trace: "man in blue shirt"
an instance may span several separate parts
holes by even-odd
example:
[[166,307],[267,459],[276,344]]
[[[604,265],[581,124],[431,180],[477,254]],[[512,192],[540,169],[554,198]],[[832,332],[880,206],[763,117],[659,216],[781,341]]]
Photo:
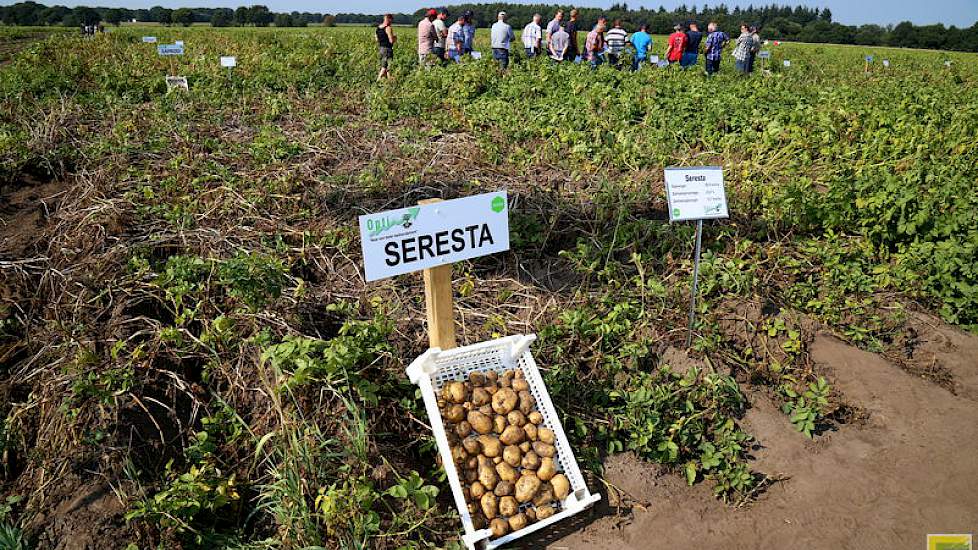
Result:
[[640,68],[642,63],[647,59],[647,52],[651,49],[653,42],[652,36],[648,34],[648,25],[643,23],[640,27],[639,31],[631,35],[630,40],[631,45],[636,49],[632,62],[632,70],[636,71]]
[[465,17],[465,24],[463,27],[463,34],[464,38],[463,47],[463,54],[468,54],[472,52],[473,48],[476,29],[473,18],[474,16],[473,11],[469,10],[464,13]]
[[719,72],[722,55],[722,51],[730,40],[730,37],[725,33],[718,30],[717,23],[711,22],[708,26],[709,35],[707,38],[705,46],[706,71],[709,76]]

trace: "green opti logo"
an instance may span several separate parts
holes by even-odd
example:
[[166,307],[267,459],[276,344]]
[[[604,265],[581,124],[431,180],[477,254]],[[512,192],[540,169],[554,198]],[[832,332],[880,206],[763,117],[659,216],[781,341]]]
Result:
[[506,206],[506,202],[504,198],[500,196],[497,196],[492,199],[491,204],[491,208],[493,212],[499,213],[503,211]]
[[972,550],[972,536],[969,534],[927,534],[927,550]]
[[420,207],[408,208],[404,214],[399,217],[390,217],[367,220],[367,229],[371,237],[375,237],[396,227],[410,228],[417,219],[420,212]]
[[679,217],[681,213],[679,208],[674,208],[673,211],[673,216],[675,217]]

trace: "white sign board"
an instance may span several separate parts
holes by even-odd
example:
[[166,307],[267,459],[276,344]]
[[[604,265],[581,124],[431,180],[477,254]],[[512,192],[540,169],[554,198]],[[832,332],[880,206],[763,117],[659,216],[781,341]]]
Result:
[[165,79],[168,91],[175,89],[189,90],[189,86],[186,77],[180,76],[166,76]]
[[232,67],[236,67],[236,57],[232,56],[224,56],[220,57],[220,66],[228,68]]
[[669,62],[665,60],[660,60],[657,64],[658,67],[661,68],[665,68],[669,67]]
[[658,55],[653,55],[649,57],[649,59],[650,63],[658,65],[660,59]]
[[156,43],[158,39],[154,36],[143,36],[142,38],[142,42],[145,43]]
[[885,67],[889,67],[890,65],[890,61],[886,59],[885,58],[882,62],[883,66]]
[[768,59],[771,57],[771,53],[772,52],[764,50],[766,51],[760,51],[758,57],[761,59]]
[[865,57],[865,61],[868,63],[873,63],[874,61],[874,56],[870,55],[868,55]]
[[784,67],[791,67],[791,61],[789,60],[785,60],[783,63]]
[[178,46],[184,46],[184,42],[181,40],[176,40],[175,42],[174,40],[174,44]]
[[725,218],[729,218],[722,167],[689,167],[687,168],[665,168],[665,185],[669,207],[670,222]]
[[478,51],[472,51],[471,54],[472,59],[478,60],[482,58],[482,53]]
[[183,55],[184,50],[182,45],[171,45],[161,44],[157,46],[158,55],[162,56],[179,55]]
[[452,200],[360,216],[359,224],[366,279],[372,281],[509,250],[509,229],[507,192],[501,191]]

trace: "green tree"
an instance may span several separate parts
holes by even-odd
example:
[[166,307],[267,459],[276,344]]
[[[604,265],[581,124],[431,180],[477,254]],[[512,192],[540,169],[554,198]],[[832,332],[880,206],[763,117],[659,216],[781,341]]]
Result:
[[172,16],[172,23],[179,24],[188,27],[192,25],[194,21],[194,13],[188,8],[180,8],[173,11]]
[[280,13],[275,15],[274,20],[274,25],[277,27],[293,27],[293,22],[291,16],[284,13]]
[[234,15],[234,24],[240,26],[244,26],[250,23],[250,10],[244,6],[240,6],[235,10]]
[[219,8],[214,11],[211,16],[210,22],[213,27],[227,27],[232,25],[234,18],[234,14],[232,10],[227,8]]
[[110,24],[115,26],[119,26],[123,19],[123,11],[117,8],[113,8],[105,11],[105,21]]
[[83,25],[87,26],[92,25],[98,25],[101,19],[101,18],[98,12],[92,8],[85,6],[79,6],[73,9],[72,13],[79,25]]
[[274,21],[274,16],[266,6],[260,5],[254,5],[249,8],[249,21],[257,27],[265,27]]

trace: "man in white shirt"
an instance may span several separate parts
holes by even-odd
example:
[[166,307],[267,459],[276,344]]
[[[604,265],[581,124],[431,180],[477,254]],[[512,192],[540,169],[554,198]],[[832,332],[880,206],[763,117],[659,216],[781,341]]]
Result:
[[542,17],[540,14],[535,14],[531,22],[525,26],[521,34],[522,41],[526,52],[527,58],[533,58],[539,53],[542,39],[542,31],[540,24]]
[[464,44],[465,40],[464,33],[464,28],[466,21],[465,14],[458,16],[457,21],[449,27],[447,39],[447,53],[449,58],[457,63],[460,62],[464,49]]
[[549,50],[550,41],[552,36],[557,33],[560,28],[561,24],[563,20],[564,14],[563,10],[558,10],[555,14],[554,19],[549,22],[546,30],[546,34],[545,38]]
[[498,62],[503,70],[508,69],[510,48],[510,43],[515,40],[515,36],[511,26],[506,23],[507,14],[503,10],[497,14],[497,21],[491,28],[491,44],[494,59]]
[[549,47],[550,56],[556,63],[560,63],[565,59],[570,43],[570,36],[565,30],[564,25],[561,21],[557,26],[557,30],[550,36]]
[[435,20],[432,22],[436,33],[436,39],[433,47],[432,52],[439,62],[443,62],[447,60],[446,49],[446,45],[448,33],[445,21],[449,15],[445,8],[439,10]]

